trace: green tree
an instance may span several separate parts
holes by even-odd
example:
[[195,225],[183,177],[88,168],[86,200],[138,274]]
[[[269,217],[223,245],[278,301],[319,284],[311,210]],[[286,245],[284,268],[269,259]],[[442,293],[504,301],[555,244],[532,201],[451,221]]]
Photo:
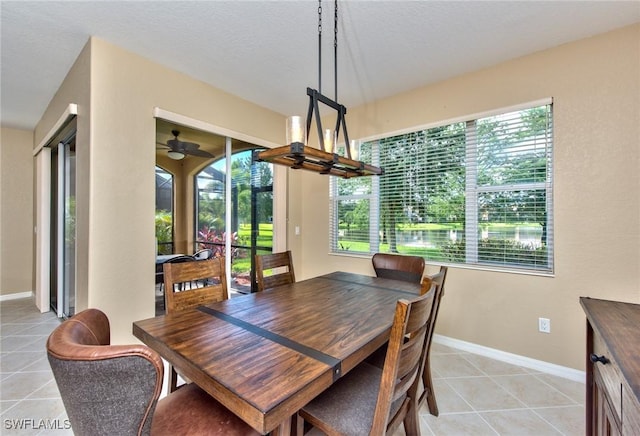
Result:
[[173,242],[173,230],[172,215],[170,211],[162,210],[157,210],[155,217],[155,233],[158,244],[159,244],[158,249],[159,254],[171,254],[171,250],[164,247],[170,247]]
[[464,124],[460,123],[396,136],[380,141],[380,162],[386,173],[380,177],[380,220],[383,231],[383,242],[389,243],[389,252],[397,252],[396,231],[401,224],[410,224],[420,222],[464,222],[464,194],[465,190],[464,159]]

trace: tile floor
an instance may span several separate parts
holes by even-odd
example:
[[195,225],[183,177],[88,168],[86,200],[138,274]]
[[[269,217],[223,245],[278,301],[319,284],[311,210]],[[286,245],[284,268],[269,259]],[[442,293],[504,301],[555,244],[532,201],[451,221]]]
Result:
[[15,435],[24,436],[46,434],[72,435],[63,404],[50,368],[45,349],[46,340],[50,332],[60,323],[52,312],[40,314],[31,298],[0,302],[0,417],[0,433],[4,436]]
[[[421,427],[423,435],[584,435],[584,385],[579,383],[461,351],[435,343],[432,347],[432,367],[435,387],[440,413],[439,417],[433,417],[425,410],[421,411]],[[52,313],[39,314],[31,299],[21,299],[0,302],[0,414],[2,419],[0,430],[1,435],[47,435],[51,434],[70,435],[66,414],[46,357],[45,345],[48,334],[59,322]],[[399,430],[396,435],[404,435],[403,430]]]

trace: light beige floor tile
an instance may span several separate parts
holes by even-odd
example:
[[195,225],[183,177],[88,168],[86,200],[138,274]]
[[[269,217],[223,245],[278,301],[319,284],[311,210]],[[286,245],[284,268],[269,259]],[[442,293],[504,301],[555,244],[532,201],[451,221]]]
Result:
[[16,336],[33,335],[48,336],[60,323],[57,319],[53,319],[46,322],[41,323],[32,325],[25,329],[15,334]]
[[24,367],[23,371],[27,372],[40,371],[51,371],[50,363],[45,353],[37,353],[33,352],[34,356],[31,363]]
[[[434,390],[437,404],[440,415],[445,414],[464,412],[469,412],[473,411],[470,405],[457,393],[449,385],[445,380],[439,379],[434,380]],[[420,410],[420,414],[430,414],[426,401]]]
[[27,329],[33,327],[33,324],[17,323],[3,323],[0,329],[0,334],[3,337],[14,335]]
[[14,311],[8,311],[7,313],[3,312],[1,316],[2,320],[2,323],[12,323],[16,322],[23,323],[39,323],[51,319],[55,319],[55,315],[48,313],[42,314],[38,311],[34,309],[35,310],[21,311],[16,310]]
[[458,414],[443,415],[438,417],[434,417],[430,415],[425,415],[421,416],[421,420],[426,423],[433,435],[440,436],[461,435],[459,436],[468,435],[480,436],[487,435],[497,435],[498,433],[485,421],[476,413],[464,413]]
[[574,436],[572,435],[580,436],[585,434],[586,428],[586,414],[584,406],[569,406],[567,407],[560,407],[538,408],[532,410],[564,434]]
[[[420,420],[420,424],[419,422],[421,434],[423,436],[429,436],[433,434],[427,425],[424,421],[425,420]],[[403,425],[401,424],[398,428],[392,435],[393,436],[407,436]],[[307,436],[309,435],[304,435]]]
[[526,409],[524,410],[514,410],[494,412],[483,412],[479,414],[502,436],[527,436],[560,435],[561,433],[547,422],[530,410]]
[[540,381],[535,375],[516,375],[512,376],[498,376],[492,377],[496,382],[529,407],[560,406],[573,405],[576,403],[571,399],[559,391]]
[[479,411],[500,410],[509,409],[524,408],[525,405],[504,389],[488,377],[472,377],[468,378],[456,378],[446,379],[446,381],[456,392],[470,404],[474,410]]
[[32,393],[26,398],[30,399],[57,399],[61,398],[59,390],[55,380],[54,380],[52,376],[52,380],[47,383],[43,386]]
[[574,400],[578,404],[584,405],[586,400],[586,392],[585,383],[578,382],[571,380],[548,374],[538,374],[535,376]]
[[64,413],[64,405],[60,399],[46,399],[42,400],[23,400],[13,408],[2,414],[3,432],[3,436],[16,435],[22,436],[39,434],[48,428],[64,428],[68,426],[68,422],[60,421],[58,417]]
[[39,340],[41,338],[38,336],[9,336],[3,337],[0,341],[0,349],[2,352],[23,351],[29,351],[28,346],[33,343]]
[[523,368],[518,366],[488,358],[480,355],[472,354],[467,354],[463,357],[483,372],[489,375],[504,375],[525,374],[529,373]]
[[466,360],[462,355],[450,354],[442,354],[440,355],[432,355],[431,360],[432,376],[434,376],[434,371],[440,377],[446,378],[449,377],[458,377],[481,376],[486,375]]
[[29,372],[15,373],[11,376],[4,379],[0,382],[0,398],[3,400],[17,400],[25,398],[52,380],[52,372],[40,371],[42,372]]
[[436,342],[432,342],[430,351],[431,355],[440,354],[465,354],[461,350],[450,347]]
[[0,401],[0,414],[2,414],[6,411],[15,406],[20,401],[16,400],[10,400],[6,401],[2,400],[4,401]]
[[22,370],[36,361],[42,358],[43,354],[39,352],[19,351],[7,352],[0,353],[0,372],[4,373],[13,372],[17,372]]
[[18,349],[20,351],[33,351],[46,353],[46,343],[48,339],[48,335],[42,335],[38,336],[24,336],[24,338],[29,338],[28,342],[26,342],[24,346]]
[[[44,430],[39,433],[38,432],[38,436],[74,436],[73,430],[69,428],[67,429],[58,429],[54,430],[50,429]],[[62,425],[68,425],[63,422],[63,420],[59,420],[61,426]]]

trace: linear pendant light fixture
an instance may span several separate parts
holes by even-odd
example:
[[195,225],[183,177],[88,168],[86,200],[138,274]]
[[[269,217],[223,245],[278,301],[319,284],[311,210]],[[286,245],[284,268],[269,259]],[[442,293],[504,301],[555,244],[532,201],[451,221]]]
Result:
[[[337,102],[337,47],[338,5],[336,0],[334,10],[334,61],[335,101],[321,94],[321,56],[322,26],[322,6],[319,0],[318,11],[318,46],[319,82],[318,91],[307,87],[307,94],[309,98],[309,104],[306,121],[306,126],[302,124],[302,116],[292,116],[287,119],[286,141],[287,145],[263,151],[258,154],[257,159],[275,164],[283,165],[296,169],[300,169],[347,178],[383,174],[383,169],[364,163],[353,158],[351,148],[356,146],[349,141],[345,117],[347,110],[345,106]],[[320,102],[337,112],[337,120],[334,131],[329,129],[323,130],[319,107]],[[315,148],[307,145],[307,136],[315,115],[319,147]],[[344,139],[346,156],[342,156],[337,153],[337,142],[341,128]]]

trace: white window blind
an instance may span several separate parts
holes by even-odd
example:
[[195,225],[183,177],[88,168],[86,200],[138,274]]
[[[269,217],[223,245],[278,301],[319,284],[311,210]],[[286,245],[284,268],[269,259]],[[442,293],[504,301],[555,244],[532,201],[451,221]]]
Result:
[[334,178],[331,184],[331,247],[333,252],[373,253],[386,252],[418,255],[435,262],[551,272],[553,268],[552,181],[552,107],[550,103],[504,113],[427,128],[365,142],[360,145],[360,159],[382,166],[385,172],[382,176],[347,180]]

